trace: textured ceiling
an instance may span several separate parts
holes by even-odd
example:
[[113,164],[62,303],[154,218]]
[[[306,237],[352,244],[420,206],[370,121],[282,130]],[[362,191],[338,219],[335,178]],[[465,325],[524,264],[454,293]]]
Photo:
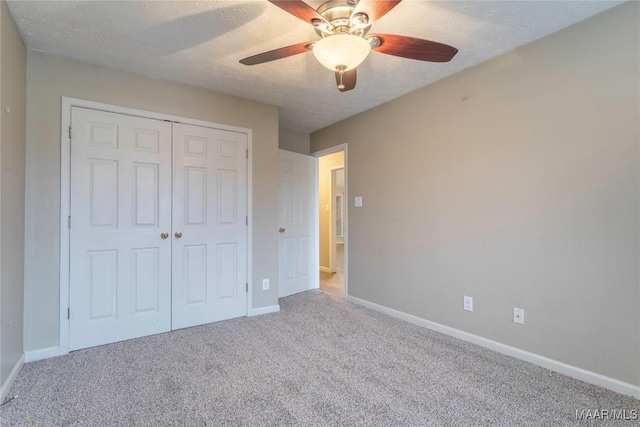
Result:
[[[319,64],[310,52],[264,64],[248,67],[237,63],[242,58],[273,49],[317,38],[311,26],[265,1],[246,1],[80,1],[9,1],[8,5],[28,48],[143,75],[196,85],[278,106],[280,110],[280,126],[296,130],[311,132],[378,105],[575,23],[616,5],[622,1],[427,1],[405,0],[373,25],[371,33],[391,33],[433,40],[457,47],[460,51],[450,63],[436,64],[410,60],[373,52],[358,69],[358,83],[354,90],[344,93],[337,90],[333,73]],[[315,8],[323,1],[308,1]]]

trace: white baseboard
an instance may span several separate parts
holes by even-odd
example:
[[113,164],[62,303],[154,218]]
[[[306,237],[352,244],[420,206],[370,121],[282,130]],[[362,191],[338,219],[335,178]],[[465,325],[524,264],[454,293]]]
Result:
[[355,297],[347,296],[348,301],[408,322],[423,327],[445,334],[518,359],[531,363],[582,381],[602,387],[613,391],[640,399],[640,386],[634,385],[574,366],[488,339],[412,315]]
[[249,314],[248,313],[248,317],[251,317],[266,314],[272,313],[276,313],[280,311],[280,306],[278,305],[271,305],[273,306],[269,306],[257,308],[253,308]]
[[10,389],[23,366],[25,362],[25,355],[23,354],[19,359],[16,364],[11,371],[8,376],[4,383],[0,385],[0,403],[4,401],[7,396]]
[[323,272],[330,273],[331,273],[331,272],[330,268],[322,266],[319,266],[319,270]]
[[61,355],[59,346],[54,346],[56,347],[51,347],[37,350],[29,351],[25,352],[25,363],[41,360]]

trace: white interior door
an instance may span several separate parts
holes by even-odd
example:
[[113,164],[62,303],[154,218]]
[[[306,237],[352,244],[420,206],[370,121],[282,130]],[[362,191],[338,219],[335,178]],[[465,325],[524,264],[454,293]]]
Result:
[[315,244],[314,221],[314,157],[304,155],[283,150],[279,150],[279,222],[279,296],[283,297],[308,290],[313,288],[315,284],[314,252]]
[[167,122],[74,107],[71,114],[73,136],[71,140],[70,241],[70,350],[88,347],[168,331],[171,326],[171,239],[163,239],[160,234],[171,231],[171,124]]
[[173,124],[173,282],[172,303],[173,309],[172,328],[177,329],[247,315],[247,160],[246,156],[248,140],[246,134],[182,124]]

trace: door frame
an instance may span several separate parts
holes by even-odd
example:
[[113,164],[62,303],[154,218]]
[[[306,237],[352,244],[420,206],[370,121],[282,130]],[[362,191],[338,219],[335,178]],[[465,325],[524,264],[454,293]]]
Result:
[[[62,96],[61,101],[61,132],[60,137],[61,147],[60,206],[60,257],[59,264],[60,268],[59,281],[59,338],[57,351],[47,355],[50,357],[69,353],[70,323],[68,315],[70,292],[70,231],[69,226],[70,211],[71,159],[71,111],[73,107],[77,107],[132,116],[180,123],[217,129],[247,134],[248,143],[247,176],[247,213],[248,217],[247,238],[247,282],[253,285],[252,266],[252,222],[253,213],[252,208],[252,129],[226,125],[167,114],[153,112],[109,104]],[[253,309],[252,298],[252,286],[248,286],[247,299],[247,317],[251,314]]]
[[319,275],[320,257],[319,244],[320,240],[319,219],[318,213],[320,208],[319,195],[319,158],[323,156],[343,151],[344,153],[344,160],[343,165],[345,177],[345,192],[343,201],[344,205],[344,221],[343,225],[344,243],[344,292],[345,298],[349,296],[348,289],[348,240],[349,236],[348,227],[349,198],[348,181],[348,143],[344,143],[309,154],[315,158],[315,210],[316,214],[315,225],[316,242],[315,257],[315,263],[318,268],[318,274],[316,274],[317,286],[319,289]]
[[[338,170],[344,170],[344,164],[341,166],[334,166],[329,169],[330,174],[329,219],[329,269],[331,274],[337,271],[336,263],[337,264],[336,258],[337,252],[336,220],[335,203],[336,191],[335,193],[336,185],[336,174]],[[342,205],[343,203],[343,240],[345,235],[344,222],[344,213],[345,211],[344,207],[345,197],[343,196]]]

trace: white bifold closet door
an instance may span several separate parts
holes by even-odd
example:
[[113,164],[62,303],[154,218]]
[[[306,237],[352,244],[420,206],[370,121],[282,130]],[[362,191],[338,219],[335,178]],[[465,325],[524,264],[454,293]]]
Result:
[[72,111],[71,171],[70,288],[70,350],[94,346],[167,331],[171,329],[171,240],[162,238],[160,234],[171,230],[171,123],[74,107]]
[[73,133],[71,144],[70,312],[70,351],[245,315],[247,311],[246,275],[247,267],[247,134],[73,107],[71,116]]
[[247,161],[246,157],[247,141],[246,134],[175,123],[173,138],[173,227],[174,231],[173,252],[173,329],[181,328],[247,315]]

